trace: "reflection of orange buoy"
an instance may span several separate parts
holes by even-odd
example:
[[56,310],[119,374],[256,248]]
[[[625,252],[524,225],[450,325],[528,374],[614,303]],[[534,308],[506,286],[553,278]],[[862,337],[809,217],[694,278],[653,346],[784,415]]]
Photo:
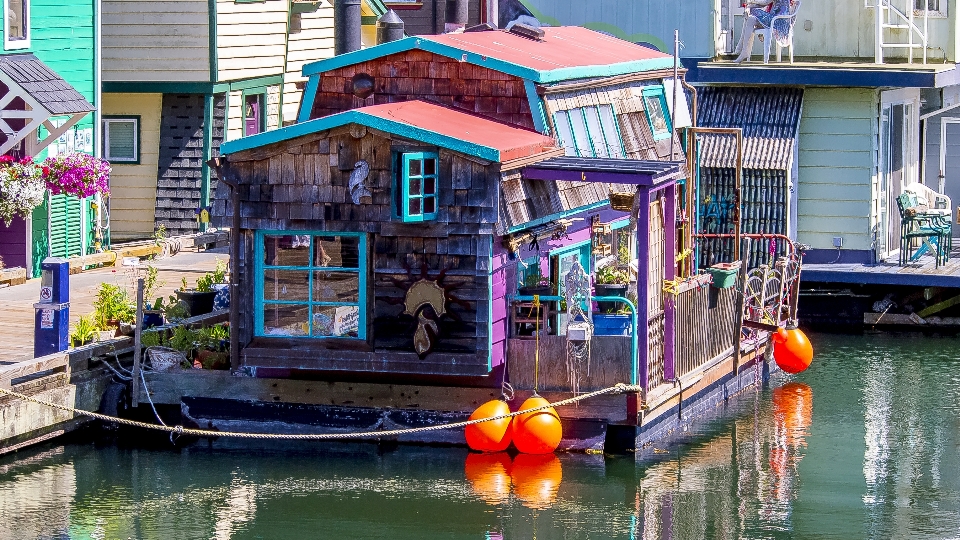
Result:
[[807,431],[812,422],[812,390],[807,384],[796,382],[790,382],[773,390],[773,410],[778,429],[782,428],[785,440],[793,446],[803,446]]
[[786,329],[782,328],[773,336],[774,346],[774,358],[777,364],[783,371],[794,374],[802,372],[808,368],[813,358],[813,351],[812,346],[803,332],[794,325],[788,325]]
[[465,464],[465,474],[474,493],[487,503],[494,505],[506,502],[509,497],[511,482],[510,472],[511,468],[510,456],[502,452],[484,454],[470,453],[467,457]]
[[540,510],[548,508],[556,501],[558,489],[562,479],[562,469],[560,461],[556,455],[550,454],[542,455],[520,454],[514,460],[511,472],[511,478],[514,484],[514,492],[523,505],[529,508]]
[[[510,430],[511,418],[505,418],[466,426],[465,435],[468,446],[473,450],[484,452],[499,452],[507,449],[511,441]],[[492,400],[483,404],[472,413],[469,420],[494,417],[509,414],[510,410],[508,404],[501,400]]]
[[[514,417],[511,426],[512,441],[519,452],[530,454],[543,454],[552,453],[558,446],[562,437],[562,429],[559,417],[554,408],[550,407],[536,412],[522,414]],[[550,404],[547,400],[536,395],[524,401],[519,410],[530,409]]]

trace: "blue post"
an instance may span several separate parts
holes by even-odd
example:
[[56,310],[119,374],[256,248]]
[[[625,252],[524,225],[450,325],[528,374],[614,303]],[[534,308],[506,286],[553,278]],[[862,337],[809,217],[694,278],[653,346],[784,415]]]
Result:
[[41,264],[42,271],[40,301],[34,305],[35,311],[34,357],[40,357],[66,350],[69,346],[69,263],[67,259],[54,257],[47,257]]

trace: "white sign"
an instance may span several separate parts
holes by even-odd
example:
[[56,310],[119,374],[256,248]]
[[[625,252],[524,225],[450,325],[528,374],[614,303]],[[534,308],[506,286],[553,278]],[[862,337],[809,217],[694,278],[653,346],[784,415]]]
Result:
[[40,298],[41,302],[52,302],[52,287],[48,286],[42,286],[40,292]]
[[140,259],[137,257],[123,257],[122,262],[122,266],[140,266]]
[[50,309],[41,309],[41,329],[50,329],[54,328],[54,310]]
[[[55,141],[47,147],[47,156],[52,157],[57,155],[78,152],[85,152],[89,154],[93,153],[93,128],[75,129],[68,130]],[[61,126],[65,120],[53,120],[52,124],[57,127]]]
[[341,306],[336,308],[334,324],[334,335],[341,336],[347,335],[353,333],[358,334],[359,322],[359,308],[356,306]]

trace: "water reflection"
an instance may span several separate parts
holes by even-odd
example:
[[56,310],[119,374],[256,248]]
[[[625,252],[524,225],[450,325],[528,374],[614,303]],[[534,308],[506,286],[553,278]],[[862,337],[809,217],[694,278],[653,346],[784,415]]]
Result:
[[467,539],[568,538],[675,539],[698,538],[943,538],[960,530],[960,477],[946,473],[959,468],[960,381],[941,374],[960,372],[960,360],[922,348],[925,342],[815,336],[819,353],[817,368],[773,390],[747,394],[727,408],[722,418],[694,433],[694,441],[657,448],[655,462],[637,463],[629,457],[566,454],[541,456],[469,453],[460,449],[413,447],[386,448],[365,444],[267,444],[258,448],[222,441],[175,450],[84,444],[52,446],[0,458],[0,538],[274,539],[297,538],[460,538]]

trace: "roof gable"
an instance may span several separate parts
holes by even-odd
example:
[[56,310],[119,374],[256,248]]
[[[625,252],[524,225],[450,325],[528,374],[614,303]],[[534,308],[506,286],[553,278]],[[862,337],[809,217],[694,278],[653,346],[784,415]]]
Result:
[[304,65],[303,75],[308,76],[414,49],[418,49],[509,74],[537,83],[550,83],[573,79],[614,76],[670,68],[673,64],[673,57],[660,52],[581,27],[544,27],[545,36],[542,41],[536,41],[503,31],[473,32],[432,36],[414,36]]

